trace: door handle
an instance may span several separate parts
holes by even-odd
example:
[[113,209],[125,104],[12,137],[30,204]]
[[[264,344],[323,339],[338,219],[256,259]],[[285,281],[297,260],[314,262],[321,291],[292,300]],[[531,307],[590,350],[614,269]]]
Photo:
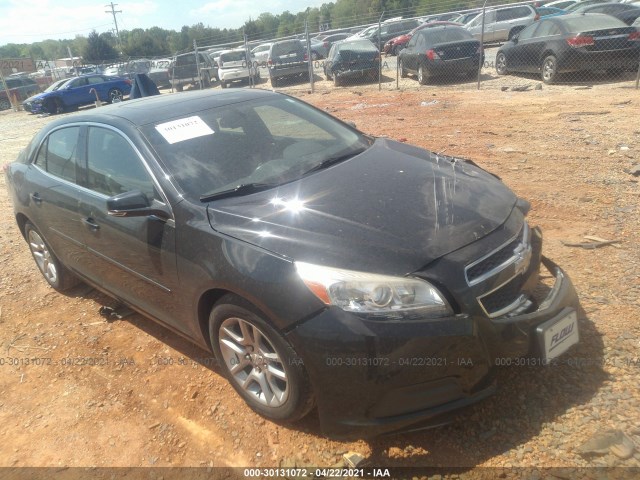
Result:
[[89,217],[90,218],[83,218],[82,221],[91,231],[97,231],[101,228],[100,227],[97,223],[96,224],[93,218]]
[[30,197],[34,203],[38,204],[38,205],[42,203],[43,200],[42,199],[39,194],[40,193],[35,192],[35,193],[30,194]]

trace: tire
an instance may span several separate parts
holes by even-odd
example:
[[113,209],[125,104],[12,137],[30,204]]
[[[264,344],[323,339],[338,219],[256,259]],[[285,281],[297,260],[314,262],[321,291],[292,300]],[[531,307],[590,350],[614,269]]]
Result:
[[302,362],[287,341],[268,324],[252,305],[237,296],[231,294],[223,297],[212,310],[209,319],[209,332],[214,353],[224,374],[237,392],[254,411],[272,420],[288,422],[294,422],[306,416],[313,408],[315,403],[310,383]]
[[112,88],[108,93],[108,103],[110,104],[116,102],[122,101],[123,97],[123,93],[120,89],[116,88]]
[[178,92],[182,92],[184,88],[185,87],[181,84],[176,86],[176,91]]
[[554,83],[557,79],[557,60],[555,56],[551,55],[545,57],[543,62],[541,71],[542,79],[545,84],[550,84]]
[[79,279],[60,263],[40,233],[32,223],[26,222],[24,229],[26,239],[28,243],[33,257],[41,273],[49,285],[53,288],[61,292],[67,290],[80,283]]
[[226,89],[228,85],[227,84],[227,83],[221,81],[220,85],[222,89]]
[[496,57],[496,71],[498,75],[507,75],[508,73],[506,57],[504,53],[500,52]]
[[425,72],[424,66],[421,63],[418,67],[418,80],[419,84],[424,85],[426,85],[428,80],[428,76]]
[[11,108],[11,104],[9,101],[9,100],[2,98],[4,99],[0,99],[0,110],[6,110]]
[[44,103],[43,107],[45,111],[52,115],[64,112],[64,108],[60,100],[56,98],[50,98]]
[[203,88],[209,88],[211,85],[211,81],[210,77],[208,73],[205,73],[203,77]]
[[275,88],[277,87],[277,82],[278,84],[277,77],[272,77],[270,81],[272,87]]
[[404,67],[404,64],[402,60],[399,60],[400,77],[403,78],[407,78],[408,76],[407,72]]

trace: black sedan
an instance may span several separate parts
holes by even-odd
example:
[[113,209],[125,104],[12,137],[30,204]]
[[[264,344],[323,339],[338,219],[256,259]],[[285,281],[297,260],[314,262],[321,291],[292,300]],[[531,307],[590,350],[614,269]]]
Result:
[[592,13],[593,14],[572,14],[544,19],[526,28],[499,49],[496,56],[496,71],[500,76],[513,72],[541,73],[543,83],[554,83],[560,74],[571,72],[604,70],[614,72],[630,69],[637,69],[640,56],[640,33],[636,28],[628,26],[621,21],[608,15]]
[[327,80],[333,79],[335,86],[339,86],[345,79],[352,78],[368,78],[371,80],[378,80],[380,65],[380,54],[376,46],[369,40],[364,39],[362,40],[343,40],[332,45],[324,65],[324,72]]
[[640,17],[640,7],[634,5],[622,3],[603,3],[601,4],[589,5],[583,6],[574,10],[575,13],[599,13],[609,15],[619,19],[628,25],[632,25],[636,19]]
[[[541,254],[543,237],[524,219],[530,207],[499,180],[470,161],[442,156],[388,139],[370,137],[297,99],[271,92],[249,89],[159,96],[133,100],[58,119],[44,127],[5,172],[17,222],[46,281],[55,289],[66,290],[81,280],[101,290],[215,354],[224,373],[238,393],[256,412],[277,421],[296,421],[316,407],[325,433],[333,436],[358,437],[442,423],[442,415],[485,398],[494,391],[494,369],[508,358],[533,356],[539,364],[552,362],[578,340],[577,297],[568,275]],[[537,280],[543,265],[555,279],[555,285],[545,291]]]
[[461,74],[471,77],[477,74],[480,64],[480,58],[482,54],[482,49],[479,41],[475,39],[471,33],[464,28],[456,26],[441,26],[417,31],[403,50],[399,54],[399,65],[401,77],[407,77],[408,73],[416,73],[419,84],[426,85],[429,78],[439,76],[452,76]]

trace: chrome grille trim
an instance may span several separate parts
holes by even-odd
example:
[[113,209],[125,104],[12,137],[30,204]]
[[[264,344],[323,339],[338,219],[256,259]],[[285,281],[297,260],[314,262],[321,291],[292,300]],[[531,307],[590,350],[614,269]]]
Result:
[[[531,251],[531,245],[529,241],[530,228],[525,221],[522,230],[517,234],[499,247],[465,267],[465,278],[469,286],[475,286],[489,279],[511,265],[523,260],[530,259]],[[511,256],[497,266],[486,272],[472,279],[469,278],[469,270],[484,261],[506,248],[520,237],[520,242],[513,251]],[[516,275],[523,272],[516,268]]]

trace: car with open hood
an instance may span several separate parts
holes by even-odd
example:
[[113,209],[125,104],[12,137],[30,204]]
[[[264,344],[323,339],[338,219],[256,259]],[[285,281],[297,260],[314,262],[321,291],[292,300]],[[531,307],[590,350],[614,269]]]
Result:
[[55,289],[65,290],[83,280],[211,352],[240,398],[258,413],[275,421],[297,421],[316,407],[323,433],[335,437],[361,437],[442,424],[449,413],[483,399],[495,392],[495,369],[506,358],[530,357],[549,365],[579,340],[577,295],[566,272],[542,254],[542,232],[527,221],[530,204],[513,193],[500,179],[467,160],[445,156],[385,138],[375,138],[293,97],[258,89],[226,89],[136,99],[56,119],[45,126],[6,170],[6,180],[17,223],[45,280]]

